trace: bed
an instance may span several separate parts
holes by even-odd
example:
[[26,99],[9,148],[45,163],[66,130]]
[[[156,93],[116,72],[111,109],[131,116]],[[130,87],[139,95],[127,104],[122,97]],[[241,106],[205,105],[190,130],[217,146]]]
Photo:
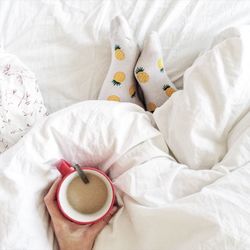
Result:
[[[250,65],[250,35],[249,21],[250,2],[241,0],[199,1],[101,0],[70,1],[66,0],[15,0],[9,1],[1,0],[0,5],[0,41],[4,50],[15,55],[34,72],[49,115],[33,127],[20,141],[0,155],[0,249],[12,250],[21,249],[29,250],[58,249],[42,198],[57,175],[55,164],[61,158],[91,166],[97,166],[108,172],[116,185],[121,209],[97,239],[94,250],[135,250],[190,249],[194,250],[219,249],[248,250],[250,246],[249,234],[250,212],[249,196],[250,158],[250,94],[248,65]],[[124,103],[118,104],[95,101],[107,72],[110,62],[109,28],[110,20],[117,15],[124,15],[133,29],[141,47],[147,33],[153,30],[158,31],[163,46],[164,58],[170,78],[180,90],[152,115],[135,105]]]
[[229,26],[244,24],[249,22],[248,12],[250,7],[248,1],[210,1],[206,0],[200,1],[164,1],[128,0],[125,5],[122,1],[76,1],[44,1],[24,1],[1,1],[1,18],[0,22],[1,34],[1,43],[8,51],[16,55],[33,70],[39,80],[39,85],[50,113],[77,102],[90,99],[96,99],[99,91],[108,69],[110,60],[109,41],[109,27],[110,21],[115,15],[123,14],[134,29],[138,41],[141,46],[144,38],[152,29],[159,32],[164,52],[164,59],[168,66],[168,73],[174,83],[179,80],[178,88],[182,86],[181,78],[184,72],[193,62],[199,53],[208,48],[216,35]]

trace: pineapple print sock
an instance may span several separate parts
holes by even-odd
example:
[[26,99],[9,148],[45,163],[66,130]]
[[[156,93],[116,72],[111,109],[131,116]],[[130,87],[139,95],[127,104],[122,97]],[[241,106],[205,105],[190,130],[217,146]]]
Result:
[[132,30],[130,28],[127,22],[123,17],[117,16],[112,20],[111,25],[111,39],[112,58],[110,67],[100,92],[98,99],[114,101],[130,102],[143,106],[138,97],[137,90],[137,83],[133,73],[135,65],[140,53],[139,48],[133,36]]
[[157,32],[152,32],[144,43],[143,50],[139,58],[134,71],[136,78],[142,89],[144,95],[146,108],[148,111],[152,112],[158,107],[162,105],[176,90],[176,88],[167,75],[164,67],[162,55],[162,51],[160,41]]

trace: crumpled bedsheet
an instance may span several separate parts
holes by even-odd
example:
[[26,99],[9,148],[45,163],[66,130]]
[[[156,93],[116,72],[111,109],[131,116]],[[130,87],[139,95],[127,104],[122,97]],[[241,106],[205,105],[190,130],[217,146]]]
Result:
[[97,99],[99,91],[108,71],[111,59],[109,36],[110,21],[117,15],[123,15],[128,21],[141,48],[144,40],[151,31],[155,31],[159,33],[162,46],[165,65],[167,72],[178,88],[183,88],[183,74],[192,64],[198,55],[210,46],[215,36],[227,27],[238,25],[249,24],[250,1],[242,0],[155,0],[76,0],[72,1],[66,0],[1,0],[0,5],[0,42],[8,52],[17,55],[36,75],[47,108],[49,113],[54,112],[82,100]]
[[200,56],[184,76],[184,90],[178,91],[160,108],[153,115],[133,104],[102,101],[88,101],[77,104],[52,114],[39,123],[14,146],[0,155],[0,249],[12,250],[17,249],[34,250],[57,249],[50,223],[43,201],[44,196],[53,180],[59,175],[55,167],[60,158],[83,165],[97,167],[107,172],[115,184],[119,203],[121,207],[110,223],[99,235],[94,246],[94,250],[160,250],[164,249],[181,250],[209,250],[213,249],[228,250],[249,250],[250,246],[250,181],[250,84],[249,58],[250,52],[250,37],[249,26],[230,30],[233,36],[222,39],[210,50]]

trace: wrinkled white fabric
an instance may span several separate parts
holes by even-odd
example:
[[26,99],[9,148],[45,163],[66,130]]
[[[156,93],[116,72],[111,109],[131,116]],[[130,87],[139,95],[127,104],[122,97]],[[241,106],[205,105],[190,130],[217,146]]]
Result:
[[116,187],[119,202],[122,207],[109,224],[101,233],[95,242],[95,250],[136,250],[181,249],[199,250],[204,249],[239,250],[248,250],[250,246],[249,234],[250,212],[250,204],[249,200],[250,186],[249,182],[250,174],[250,117],[249,113],[231,130],[227,139],[228,149],[224,158],[211,169],[205,170],[193,170],[182,164],[178,163],[169,155],[169,151],[159,131],[154,128],[155,124],[150,113],[144,112],[140,107],[133,104],[98,101],[86,101],[55,113],[36,126],[18,143],[0,156],[0,210],[1,214],[0,229],[0,244],[2,249],[33,249],[37,250],[48,249],[57,249],[44,204],[43,198],[50,184],[58,174],[55,165],[59,159],[63,158],[71,162],[77,162],[84,165],[97,166],[109,173]]
[[38,83],[44,97],[45,103],[50,113],[70,105],[76,102],[89,99],[96,99],[108,71],[111,59],[109,40],[110,20],[117,15],[123,15],[127,19],[141,47],[146,36],[153,30],[159,32],[167,72],[173,82],[178,79],[177,88],[182,86],[182,76],[184,72],[193,62],[201,51],[209,47],[215,35],[229,26],[249,24],[250,1],[242,0],[221,0],[217,1],[205,0],[94,0],[76,0],[72,1],[66,0],[1,0],[0,5],[0,41],[7,51],[16,55],[29,66],[39,79]]
[[188,70],[184,73],[184,89],[175,93],[165,104],[156,110],[153,116],[166,141],[172,152],[178,161],[194,169],[210,168],[224,157],[228,149],[227,140],[230,132],[249,111],[250,107],[250,72],[249,68],[250,62],[250,27],[243,27],[238,30],[238,35],[234,32],[234,36],[230,37],[219,43],[210,50],[201,55]]
[[138,105],[127,103],[116,103],[108,101],[88,101],[77,104],[66,109],[53,114],[39,123],[15,145],[0,155],[0,212],[1,216],[0,225],[0,249],[22,249],[29,250],[52,249],[53,235],[48,223],[48,216],[44,207],[43,198],[47,190],[48,186],[58,173],[55,169],[55,166],[60,159],[65,159],[72,163],[76,162],[82,165],[96,167],[100,167],[103,171],[108,171],[109,167],[128,150],[149,139],[160,135],[159,131],[153,127],[154,121]]
[[[120,202],[123,206],[105,229],[100,234],[95,244],[94,250],[160,250],[165,249],[184,250],[250,250],[250,204],[249,200],[250,186],[250,116],[245,95],[249,94],[245,79],[248,75],[245,70],[248,60],[242,50],[247,53],[250,42],[248,29],[234,29],[233,33],[236,37],[223,41],[231,31],[218,39],[215,48],[205,53],[186,74],[184,81],[184,91],[175,94],[167,104],[163,106],[160,119],[164,123],[168,117],[166,127],[162,126],[162,134],[169,144],[166,136],[174,132],[169,152],[160,133],[154,127],[153,117],[135,105],[93,101],[83,102],[60,111],[50,116],[36,126],[14,146],[0,155],[0,249],[13,250],[48,250],[57,249],[44,204],[43,198],[49,186],[58,174],[53,165],[61,158],[91,166],[98,166],[109,173],[115,183]],[[192,61],[198,52],[209,44],[213,35],[226,26],[233,24],[245,23],[249,17],[249,2],[245,1],[192,1],[127,1],[126,5],[120,1],[77,1],[29,1],[17,1],[12,6],[9,1],[1,1],[0,23],[7,49],[23,58],[37,74],[50,110],[56,110],[82,99],[96,97],[108,67],[109,49],[105,50],[104,46],[108,45],[107,21],[120,12],[124,12],[135,29],[140,41],[150,29],[158,29],[163,39],[164,50],[171,66],[169,72],[173,79],[177,78]],[[193,127],[194,138],[183,132],[189,129],[190,116],[183,117],[182,127],[177,121],[175,128],[168,126],[183,113],[179,107],[185,108],[186,99],[199,103],[197,95],[208,103],[199,108],[209,111],[213,110],[220,119],[209,120],[205,119]],[[208,90],[207,74],[201,83],[196,76],[200,72],[208,72],[201,65],[206,65],[216,74],[208,76],[219,79],[216,86],[228,107],[230,112],[226,113],[224,107],[217,109],[222,100],[219,98],[212,102],[217,95],[213,82]],[[243,93],[242,102],[231,106],[231,100],[236,100],[234,94],[222,91],[231,89],[235,83],[227,84],[243,69],[243,80],[235,87],[236,95]],[[198,139],[206,138],[209,134],[209,162],[202,163],[202,159],[208,158],[203,152],[208,144]],[[165,112],[169,105],[177,109],[182,112],[171,115]],[[211,123],[219,127],[216,139],[213,134],[215,130]],[[186,164],[180,164],[171,157],[172,153],[177,158]],[[213,66],[204,62],[204,57],[210,59]],[[232,49],[232,53],[225,53],[224,47]],[[208,112],[208,118],[213,118],[213,112]],[[185,94],[186,98],[181,99],[177,96]],[[196,115],[193,111],[188,110],[190,115]],[[28,9],[29,17],[24,15]],[[209,169],[191,169],[200,167]]]

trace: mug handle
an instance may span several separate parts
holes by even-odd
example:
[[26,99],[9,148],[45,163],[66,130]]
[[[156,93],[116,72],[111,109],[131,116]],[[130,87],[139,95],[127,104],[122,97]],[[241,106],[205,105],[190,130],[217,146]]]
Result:
[[75,171],[75,169],[66,161],[62,159],[61,159],[58,165],[57,166],[58,171],[60,172],[63,177]]

